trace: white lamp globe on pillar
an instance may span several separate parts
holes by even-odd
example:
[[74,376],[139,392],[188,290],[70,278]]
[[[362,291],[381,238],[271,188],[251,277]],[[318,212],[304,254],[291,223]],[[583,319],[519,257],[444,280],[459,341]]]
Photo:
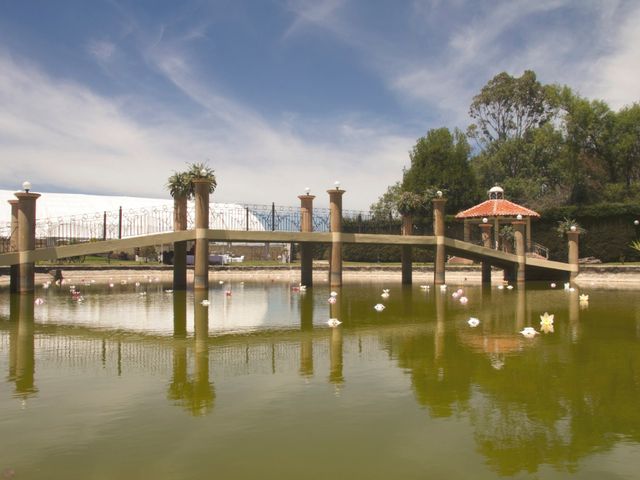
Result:
[[486,224],[487,222],[488,224],[488,219],[487,217],[483,217],[482,219],[482,223]]
[[25,193],[29,193],[32,187],[31,183],[28,181],[24,181],[22,185],[22,187],[25,192]]
[[340,185],[341,185],[340,181],[335,181],[334,184],[336,190],[339,190],[340,189]]

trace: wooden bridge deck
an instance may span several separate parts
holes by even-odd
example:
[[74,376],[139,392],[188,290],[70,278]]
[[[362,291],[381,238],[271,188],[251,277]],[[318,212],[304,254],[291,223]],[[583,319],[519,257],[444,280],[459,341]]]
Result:
[[[344,233],[248,231],[197,229],[183,231],[154,234],[115,240],[99,241],[37,249],[29,252],[16,252],[0,254],[0,266],[4,266],[41,261],[50,261],[63,258],[131,249],[141,247],[165,244],[202,238],[212,241],[258,243],[268,242],[277,243],[331,243],[336,240],[348,244],[391,245],[406,245],[418,247],[434,247],[437,243],[437,236],[431,236]],[[447,253],[477,261],[487,261],[498,268],[510,268],[519,263],[516,255],[445,237],[444,244]],[[565,263],[530,257],[525,257],[525,266],[527,273],[570,273],[577,268]]]

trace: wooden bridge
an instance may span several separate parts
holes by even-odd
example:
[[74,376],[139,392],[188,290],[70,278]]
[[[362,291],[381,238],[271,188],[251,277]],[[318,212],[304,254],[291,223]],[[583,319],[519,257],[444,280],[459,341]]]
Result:
[[342,284],[342,244],[378,245],[396,245],[402,247],[403,283],[411,283],[412,247],[430,247],[435,249],[434,284],[443,284],[445,280],[445,253],[481,262],[483,266],[483,282],[491,282],[491,266],[503,269],[507,280],[520,283],[526,280],[560,280],[573,279],[578,272],[577,234],[569,239],[569,264],[525,255],[524,222],[514,221],[516,252],[510,253],[446,237],[444,221],[445,198],[433,198],[434,224],[434,235],[413,235],[411,217],[403,217],[402,234],[342,233],[342,196],[345,191],[338,188],[328,191],[330,199],[330,232],[313,232],[312,213],[312,195],[301,195],[300,231],[253,231],[209,229],[209,202],[207,185],[196,185],[195,228],[186,229],[186,220],[181,224],[177,219],[172,232],[148,234],[119,239],[91,241],[70,245],[35,248],[35,202],[39,195],[31,193],[17,193],[18,200],[12,207],[12,222],[16,226],[13,252],[0,254],[0,266],[12,266],[12,291],[33,291],[33,267],[36,262],[158,245],[173,244],[176,254],[174,258],[174,287],[186,288],[186,242],[195,240],[195,268],[194,289],[208,289],[208,276],[209,242],[278,243],[297,243],[301,245],[301,284],[311,285],[313,281],[312,244],[331,244],[329,280],[332,287]]

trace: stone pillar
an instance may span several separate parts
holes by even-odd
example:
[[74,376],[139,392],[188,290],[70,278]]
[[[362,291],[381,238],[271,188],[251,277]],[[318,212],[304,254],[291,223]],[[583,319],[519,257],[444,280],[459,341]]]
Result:
[[573,282],[578,274],[579,272],[579,231],[567,231],[568,247],[568,262],[571,268],[570,277],[570,281]]
[[516,273],[516,281],[519,285],[525,282],[525,265],[526,261],[525,250],[525,244],[524,231],[526,222],[520,220],[512,222],[514,230],[514,239],[516,254],[518,261],[518,265]]
[[[174,242],[173,271],[173,287],[174,291],[182,290],[186,290],[187,286],[187,270],[186,263],[187,241],[181,241],[179,242]],[[187,197],[174,197],[174,231],[183,231],[187,229]]]
[[[478,226],[481,230],[481,237],[484,248],[492,248],[492,239],[491,230],[493,226],[489,223],[482,223]],[[482,284],[491,284],[491,263],[487,260],[482,260]]]
[[436,237],[436,252],[434,264],[434,284],[437,285],[445,284],[445,247],[444,242],[445,236],[445,209],[446,199],[442,198],[435,198],[431,201],[433,202],[434,228],[434,234]]
[[196,237],[194,267],[194,289],[202,289],[207,290],[209,286],[208,278],[209,256],[209,242],[206,236],[206,231],[209,227],[209,195],[210,181],[206,179],[199,179],[197,178],[193,180],[195,192],[195,221]]
[[[301,274],[301,284],[310,288],[313,284],[313,244],[305,242],[300,244]],[[301,232],[313,232],[313,201],[316,196],[307,194],[298,196],[301,202],[301,222],[300,226]]]
[[[39,194],[24,192],[19,192],[14,194],[18,199],[18,249],[20,253],[31,251],[35,250],[36,200],[41,196]],[[23,264],[22,259],[18,269],[18,287],[16,291],[19,293],[32,293],[34,290],[34,275],[35,271],[33,262],[24,262]]]
[[[401,248],[402,281],[402,284],[412,284],[412,247],[409,245],[403,245]],[[402,214],[402,228],[401,235],[413,235],[413,216],[410,214]]]
[[531,217],[526,217],[525,221],[526,221],[525,237],[526,239],[526,250],[527,252],[531,252],[532,248],[532,243],[531,222]]
[[342,243],[341,239],[342,223],[342,196],[346,190],[341,190],[337,187],[327,191],[330,198],[330,226],[332,235],[329,279],[331,287],[338,287],[342,285]]
[[[11,206],[11,227],[10,246],[9,251],[14,252],[18,251],[18,239],[19,235],[18,230],[18,199],[14,200],[8,200],[8,202]],[[19,291],[19,265],[10,265],[10,292],[15,293]]]

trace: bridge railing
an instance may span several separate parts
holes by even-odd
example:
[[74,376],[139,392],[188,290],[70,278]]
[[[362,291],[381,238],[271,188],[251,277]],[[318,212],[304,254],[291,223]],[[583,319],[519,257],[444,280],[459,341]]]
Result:
[[[169,204],[129,209],[122,207],[116,210],[36,219],[36,248],[49,247],[93,241],[119,239],[173,231],[173,206]],[[289,232],[300,231],[301,220],[300,207],[269,205],[211,203],[209,213],[209,224],[211,229],[255,231],[268,231]],[[401,230],[401,219],[376,215],[368,211],[343,210],[343,231],[350,233],[366,233],[399,234]],[[330,232],[330,210],[326,208],[314,208],[313,213],[313,230],[317,232]],[[0,252],[9,252],[10,222],[0,223]],[[187,212],[187,229],[193,229],[195,222],[194,205],[189,205]],[[427,227],[416,225],[414,235],[430,235],[432,231],[427,231]]]

